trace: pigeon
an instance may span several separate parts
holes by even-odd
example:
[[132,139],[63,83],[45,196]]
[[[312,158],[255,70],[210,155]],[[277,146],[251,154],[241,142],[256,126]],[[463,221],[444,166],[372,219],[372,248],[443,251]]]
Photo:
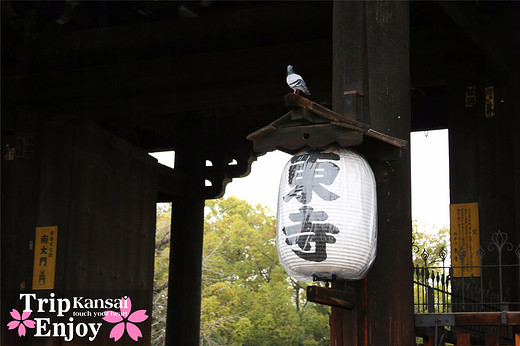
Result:
[[301,76],[295,73],[294,73],[292,65],[288,65],[287,68],[287,77],[286,79],[288,86],[294,90],[293,94],[299,94],[299,91],[301,91],[308,95],[312,95],[307,87],[305,82]]

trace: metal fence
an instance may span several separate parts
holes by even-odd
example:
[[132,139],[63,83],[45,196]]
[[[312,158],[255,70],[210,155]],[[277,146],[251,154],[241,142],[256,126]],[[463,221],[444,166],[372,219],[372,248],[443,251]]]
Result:
[[[492,235],[491,242],[479,248],[475,254],[479,260],[479,266],[464,265],[465,259],[468,254],[464,248],[452,249],[456,257],[460,259],[461,266],[452,266],[448,251],[444,248],[436,254],[430,254],[423,250],[420,254],[419,262],[414,266],[414,309],[416,313],[435,313],[493,311],[511,311],[520,310],[520,291],[519,287],[520,279],[520,243],[515,247],[508,239],[508,235],[500,230]],[[419,254],[419,248],[413,244],[414,254]],[[478,268],[479,275],[474,275],[474,268]],[[437,265],[430,265],[433,261]]]

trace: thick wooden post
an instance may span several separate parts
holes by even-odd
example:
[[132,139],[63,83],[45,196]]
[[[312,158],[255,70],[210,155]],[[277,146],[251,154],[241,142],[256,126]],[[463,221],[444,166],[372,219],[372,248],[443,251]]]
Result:
[[499,346],[500,344],[500,338],[498,334],[489,334],[489,333],[485,335],[485,345],[488,346]]
[[457,346],[471,346],[470,335],[469,333],[457,333]]
[[203,170],[204,161],[198,153],[197,147],[193,146],[176,151],[175,168],[185,173],[187,177],[187,193],[172,203],[172,220],[170,254],[170,260],[166,338],[166,345],[199,345],[200,323],[201,285],[203,234],[204,206],[205,201],[203,193],[204,180],[199,173]]
[[[333,110],[368,123],[382,133],[408,140],[410,131],[410,81],[408,52],[409,20],[408,3],[384,1],[378,2],[339,2],[334,2],[333,29]],[[409,152],[405,149],[399,159],[371,162],[378,185],[378,253],[374,264],[365,280],[352,283],[336,282],[333,287],[353,290],[357,300],[356,309],[349,311],[332,308],[331,321],[331,341],[333,345],[414,345],[414,333],[411,246],[411,205]]]

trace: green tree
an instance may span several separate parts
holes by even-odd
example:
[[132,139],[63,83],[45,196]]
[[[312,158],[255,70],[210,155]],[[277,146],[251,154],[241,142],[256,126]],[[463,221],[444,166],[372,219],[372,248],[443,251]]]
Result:
[[[444,309],[450,301],[449,296],[437,294],[432,289],[433,285],[438,289],[443,289],[438,284],[447,280],[448,268],[442,268],[450,265],[450,253],[449,240],[450,232],[449,225],[436,230],[431,230],[425,231],[423,227],[419,227],[417,221],[413,221],[412,225],[413,239],[413,250],[412,255],[414,267],[414,306],[415,312],[428,312],[436,306],[442,306]],[[446,301],[442,300],[446,297]]]
[[[253,207],[246,202],[235,198],[206,201],[202,266],[201,333],[201,344],[208,345],[326,345],[330,343],[328,319],[330,311],[328,307],[307,302],[305,295],[305,284],[292,280],[284,271],[279,262],[275,241],[275,219],[261,206]],[[163,345],[166,313],[167,281],[169,245],[169,216],[171,212],[171,206],[160,206],[158,212],[156,242],[156,259],[152,340],[154,345]]]
[[153,292],[152,336],[152,345],[164,345],[165,341],[167,302],[168,274],[169,262],[170,240],[171,208],[171,203],[161,203],[157,205],[155,261],[154,285]]
[[295,295],[302,289],[295,290],[295,286],[305,286],[288,277],[279,263],[275,241],[275,218],[269,215],[261,206],[253,207],[244,201],[233,198],[222,200],[207,201],[204,249],[201,332],[202,344],[279,345],[283,344],[318,345],[329,343],[328,317],[328,308],[311,303],[302,303],[305,299],[304,294]]
[[413,249],[413,260],[414,266],[425,266],[429,267],[440,266],[442,265],[442,258],[444,255],[445,261],[445,265],[448,265],[450,260],[450,229],[448,225],[441,228],[432,230],[426,230],[418,224],[418,223],[415,219],[412,223]]

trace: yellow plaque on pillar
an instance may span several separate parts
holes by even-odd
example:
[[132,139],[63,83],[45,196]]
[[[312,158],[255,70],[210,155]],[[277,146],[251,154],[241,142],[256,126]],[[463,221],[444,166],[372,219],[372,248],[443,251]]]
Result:
[[58,226],[51,226],[49,227],[36,227],[35,237],[34,254],[33,277],[32,290],[46,289],[54,289],[57,242],[57,236]]
[[466,203],[462,204],[450,204],[450,230],[451,252],[451,259],[454,277],[480,277],[480,260],[478,253],[480,247],[478,203]]

